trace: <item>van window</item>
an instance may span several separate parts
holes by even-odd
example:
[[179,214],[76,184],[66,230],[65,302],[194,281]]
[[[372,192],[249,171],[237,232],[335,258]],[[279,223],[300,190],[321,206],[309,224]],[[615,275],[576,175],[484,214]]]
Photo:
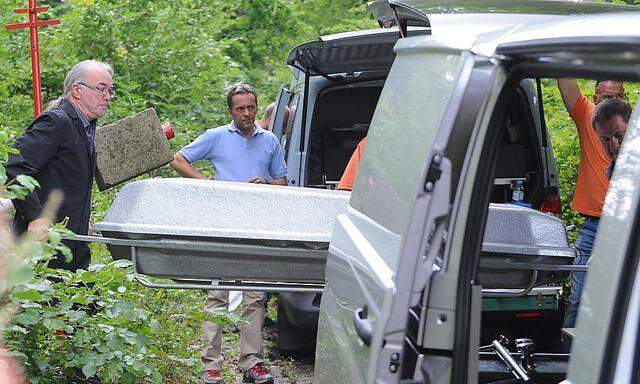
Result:
[[300,98],[300,93],[294,93],[291,97],[288,104],[289,112],[289,117],[285,123],[285,127],[282,135],[279,139],[282,147],[284,151],[284,157],[287,161],[290,146],[291,138],[293,130],[293,125],[295,120],[295,116],[297,112],[297,105]]
[[[446,107],[462,68],[464,56],[449,52],[430,55],[430,62],[425,64],[423,55],[417,55],[413,52],[399,51],[379,100],[371,125],[378,126],[369,136],[362,163],[355,181],[351,202],[352,206],[386,228],[396,233],[404,233],[409,221],[416,195],[420,187],[420,179]],[[372,201],[380,202],[377,204],[366,203]],[[392,140],[384,139],[393,136]]]

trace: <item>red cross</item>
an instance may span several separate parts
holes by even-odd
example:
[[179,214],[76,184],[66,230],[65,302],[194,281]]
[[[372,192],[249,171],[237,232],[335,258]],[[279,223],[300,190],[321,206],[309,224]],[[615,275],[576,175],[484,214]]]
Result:
[[30,21],[26,23],[12,24],[6,26],[8,30],[24,28],[30,28],[30,33],[32,74],[33,88],[34,110],[35,117],[39,116],[42,110],[39,53],[38,32],[37,28],[45,26],[59,24],[61,20],[37,20],[38,13],[46,11],[49,7],[37,7],[37,0],[28,0],[28,8],[15,9],[15,12],[28,14]]

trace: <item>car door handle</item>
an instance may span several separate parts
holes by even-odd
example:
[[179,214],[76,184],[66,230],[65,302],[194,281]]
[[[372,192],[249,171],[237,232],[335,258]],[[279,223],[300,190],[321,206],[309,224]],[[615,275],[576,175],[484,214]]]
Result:
[[366,305],[364,307],[356,309],[354,313],[353,321],[356,332],[361,340],[368,346],[370,345],[373,331],[371,320],[368,319],[368,309]]

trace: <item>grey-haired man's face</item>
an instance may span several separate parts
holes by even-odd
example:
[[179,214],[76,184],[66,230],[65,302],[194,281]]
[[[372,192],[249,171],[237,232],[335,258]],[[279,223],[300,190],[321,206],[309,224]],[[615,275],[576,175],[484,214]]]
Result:
[[97,66],[88,69],[83,77],[82,81],[73,85],[71,96],[80,110],[90,121],[101,117],[106,114],[112,96],[109,91],[113,86],[112,78],[109,72],[103,68]]

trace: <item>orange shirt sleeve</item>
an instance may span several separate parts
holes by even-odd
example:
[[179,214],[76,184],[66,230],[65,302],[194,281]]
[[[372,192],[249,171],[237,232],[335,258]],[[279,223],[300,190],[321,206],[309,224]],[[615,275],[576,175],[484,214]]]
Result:
[[609,183],[607,171],[610,161],[591,123],[592,115],[596,106],[581,94],[570,114],[576,125],[580,143],[581,152],[580,161],[573,202],[573,209],[582,214],[599,217],[602,209]]
[[358,144],[348,163],[344,172],[339,182],[337,189],[342,190],[352,190],[354,181],[358,170],[361,157],[364,149],[366,145],[366,136]]

